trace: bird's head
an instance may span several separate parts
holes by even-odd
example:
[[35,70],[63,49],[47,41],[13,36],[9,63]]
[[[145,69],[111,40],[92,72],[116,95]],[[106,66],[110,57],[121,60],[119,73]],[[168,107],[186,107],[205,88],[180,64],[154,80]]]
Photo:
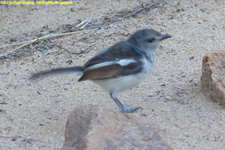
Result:
[[128,41],[130,44],[135,46],[144,51],[150,51],[148,50],[154,51],[157,47],[160,41],[161,41],[168,38],[172,37],[171,35],[165,34],[167,35],[162,35],[162,34],[152,29],[142,29],[144,30],[140,30],[136,32],[132,35],[130,37],[128,40]]

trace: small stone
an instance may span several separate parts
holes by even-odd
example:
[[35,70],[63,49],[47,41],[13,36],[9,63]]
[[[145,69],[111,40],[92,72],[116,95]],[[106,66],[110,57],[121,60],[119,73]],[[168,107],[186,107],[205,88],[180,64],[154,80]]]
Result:
[[65,62],[68,63],[70,65],[74,62],[72,60],[69,60]]
[[215,101],[219,104],[225,105],[225,51],[219,51],[215,52],[210,52],[206,54],[203,58],[202,70],[201,85],[202,91],[210,95],[210,98],[214,101]]
[[36,141],[33,139],[27,139],[26,142],[30,144],[32,144]]
[[137,113],[132,113],[126,114],[116,111],[112,108],[105,108],[94,106],[84,106],[75,109],[70,115],[67,122],[65,134],[65,142],[61,150],[121,150],[125,149],[129,150],[136,149],[153,150],[151,149],[168,150],[172,150],[165,140],[165,131],[161,130],[158,126],[151,122],[150,118],[143,116]]

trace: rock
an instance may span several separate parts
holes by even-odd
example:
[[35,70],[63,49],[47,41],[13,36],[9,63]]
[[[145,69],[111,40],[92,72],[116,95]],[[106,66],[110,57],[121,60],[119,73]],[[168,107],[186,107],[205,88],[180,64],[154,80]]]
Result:
[[62,150],[135,150],[139,149],[146,150],[173,150],[163,139],[163,135],[165,138],[165,132],[160,129],[155,124],[151,123],[151,119],[141,116],[136,113],[130,114],[124,114],[115,110],[110,108],[108,109],[95,106],[86,106],[77,108],[70,115],[67,122],[65,134],[65,141]]
[[225,51],[219,51],[217,52],[211,52],[207,53],[203,58],[202,71],[201,83],[202,81],[202,91],[210,95],[210,98],[220,104],[225,105]]

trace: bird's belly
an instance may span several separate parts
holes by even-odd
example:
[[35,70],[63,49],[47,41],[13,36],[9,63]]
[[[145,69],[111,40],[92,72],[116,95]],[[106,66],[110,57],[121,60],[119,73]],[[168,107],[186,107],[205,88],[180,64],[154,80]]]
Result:
[[154,67],[154,64],[147,62],[146,61],[144,65],[146,65],[143,70],[139,73],[132,75],[125,76],[121,76],[116,78],[105,79],[101,80],[93,80],[93,82],[99,85],[105,91],[109,93],[118,93],[125,90],[129,89],[143,81],[146,77],[147,78],[152,71]]

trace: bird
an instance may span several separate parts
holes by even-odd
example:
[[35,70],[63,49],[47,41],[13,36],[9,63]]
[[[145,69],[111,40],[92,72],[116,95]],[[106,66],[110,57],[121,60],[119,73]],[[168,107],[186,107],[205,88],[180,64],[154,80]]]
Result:
[[77,72],[82,74],[78,82],[90,80],[99,85],[102,89],[108,93],[112,99],[119,107],[121,112],[126,113],[132,113],[143,107],[137,107],[127,108],[121,103],[117,97],[118,93],[122,92],[135,86],[140,83],[147,78],[154,68],[156,59],[156,49],[160,42],[164,40],[173,37],[168,34],[162,34],[152,29],[145,29],[139,30],[130,35],[128,39],[118,42],[112,46],[101,51],[97,55],[90,59],[82,66],[78,66],[62,68],[57,68],[43,71],[32,74],[30,78],[33,80],[38,78],[55,74],[67,73],[72,72]]

